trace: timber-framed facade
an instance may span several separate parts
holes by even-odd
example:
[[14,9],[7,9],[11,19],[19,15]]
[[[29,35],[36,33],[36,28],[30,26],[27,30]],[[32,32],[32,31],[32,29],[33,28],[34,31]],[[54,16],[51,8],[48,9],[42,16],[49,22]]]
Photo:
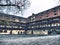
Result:
[[12,15],[0,13],[0,34],[34,34],[35,36],[35,34],[39,35],[43,35],[54,34],[60,34],[60,5],[58,6],[57,6],[48,10],[41,12],[37,14],[31,14],[33,15],[27,18],[20,17]]

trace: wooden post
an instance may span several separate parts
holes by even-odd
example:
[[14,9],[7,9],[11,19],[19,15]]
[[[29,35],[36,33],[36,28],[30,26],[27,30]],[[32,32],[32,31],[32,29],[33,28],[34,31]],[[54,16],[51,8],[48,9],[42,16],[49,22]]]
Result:
[[25,34],[27,34],[27,30],[25,30]]
[[12,30],[11,29],[10,34],[12,34]]
[[33,30],[32,29],[31,34],[33,34]]

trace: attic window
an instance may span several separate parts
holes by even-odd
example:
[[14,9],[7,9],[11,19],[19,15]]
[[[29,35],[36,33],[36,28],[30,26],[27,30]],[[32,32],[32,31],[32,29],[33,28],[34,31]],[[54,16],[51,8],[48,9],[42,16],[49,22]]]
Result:
[[49,14],[49,10],[48,11],[47,9],[46,14]]
[[56,12],[57,10],[58,9],[53,9],[53,12]]

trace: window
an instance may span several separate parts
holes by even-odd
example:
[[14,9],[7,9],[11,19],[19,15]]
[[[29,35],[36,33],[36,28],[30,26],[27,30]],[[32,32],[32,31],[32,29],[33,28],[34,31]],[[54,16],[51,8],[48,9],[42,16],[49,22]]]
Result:
[[0,25],[0,27],[4,27],[4,25]]
[[57,13],[54,13],[54,15],[57,15]]
[[53,10],[53,12],[56,12],[56,10]]
[[13,28],[18,28],[18,26],[13,26]]
[[52,19],[55,20],[59,20],[59,18],[54,18],[56,19]]
[[47,9],[46,14],[49,14],[49,10],[48,11]]
[[33,16],[32,18],[31,16],[31,21],[35,21],[35,16]]
[[42,25],[42,27],[45,27],[45,25]]
[[57,9],[53,9],[54,15],[57,15]]
[[54,24],[50,25],[53,26],[54,26]]
[[47,20],[43,20],[45,21],[41,21],[43,22],[47,22]]
[[48,17],[48,16],[49,15],[45,16]]
[[1,33],[4,31],[0,30],[0,34]]
[[59,26],[60,24],[56,23],[54,24],[50,25],[52,26]]
[[47,25],[46,23],[45,27],[49,26]]
[[6,31],[8,30],[4,30],[4,33],[8,32]]
[[41,24],[40,27],[42,27]]
[[50,27],[50,24],[47,26]]
[[21,25],[20,28],[22,28]]
[[53,11],[54,12],[56,12],[58,10],[54,8]]
[[31,19],[35,19],[35,16],[34,16],[32,17],[31,18]]
[[56,23],[56,26],[60,26],[60,24],[58,23]]
[[59,22],[57,25],[60,26]]
[[31,27],[34,28],[34,26]]
[[12,26],[5,26],[8,28],[12,28]]
[[40,19],[42,18],[41,16]]

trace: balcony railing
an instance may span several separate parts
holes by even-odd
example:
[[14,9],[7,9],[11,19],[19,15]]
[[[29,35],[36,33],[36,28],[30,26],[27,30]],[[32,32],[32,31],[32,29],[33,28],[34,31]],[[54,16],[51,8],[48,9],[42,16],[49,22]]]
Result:
[[27,30],[45,30],[56,29],[60,29],[60,26],[55,26],[53,27],[44,27],[32,28],[27,28]]

